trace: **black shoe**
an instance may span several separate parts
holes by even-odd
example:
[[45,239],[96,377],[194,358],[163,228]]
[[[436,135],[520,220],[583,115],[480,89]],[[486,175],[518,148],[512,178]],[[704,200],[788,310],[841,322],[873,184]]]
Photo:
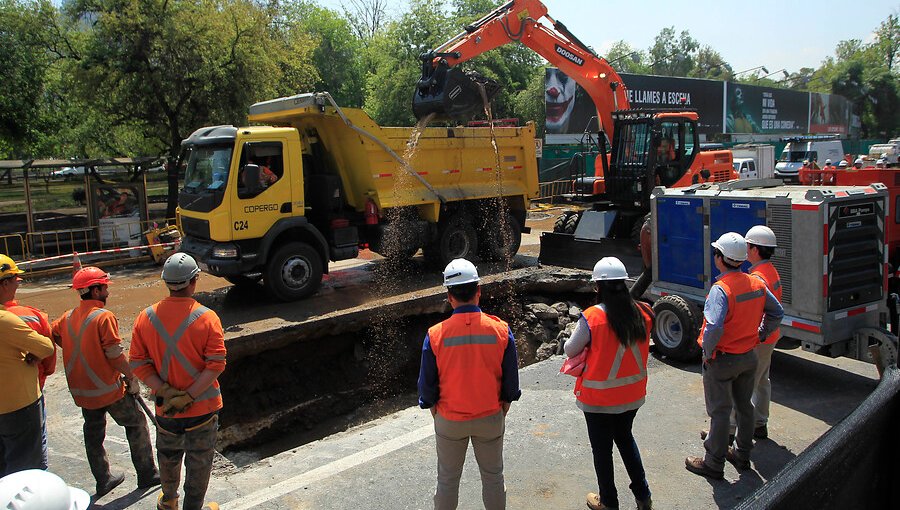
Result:
[[139,480],[137,485],[138,489],[146,489],[158,486],[162,483],[159,475],[157,472],[151,479],[142,481],[143,480]]
[[[708,431],[706,430],[701,430],[700,432],[700,436],[701,440],[705,440],[708,435]],[[728,443],[729,445],[734,443],[735,439],[735,435],[733,434],[729,434],[728,439]]]
[[725,456],[726,460],[734,465],[737,470],[742,471],[751,469],[751,465],[749,459],[742,460],[738,457],[734,448],[728,448]]
[[124,482],[125,476],[122,472],[112,476],[102,483],[98,483],[96,487],[96,491],[91,501],[96,501],[106,495],[118,486]]
[[717,471],[707,466],[702,458],[692,456],[685,459],[685,466],[688,471],[696,474],[714,479],[721,480],[724,478],[724,471]]
[[757,439],[768,439],[767,425],[762,425],[755,428],[754,431],[753,437]]

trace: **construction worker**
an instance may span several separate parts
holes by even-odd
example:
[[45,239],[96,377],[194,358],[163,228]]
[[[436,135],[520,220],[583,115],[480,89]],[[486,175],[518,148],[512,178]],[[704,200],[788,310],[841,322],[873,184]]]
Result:
[[186,469],[183,510],[218,509],[217,503],[204,504],[214,459],[219,410],[224,406],[217,378],[225,369],[226,357],[223,329],[218,315],[193,299],[200,270],[195,260],[185,253],[175,253],[166,260],[161,277],[170,291],[168,297],[144,310],[135,321],[129,354],[131,366],[137,376],[156,393],[157,450],[162,486],[157,502],[158,510],[177,510],[182,458]]
[[861,169],[863,166],[863,160],[862,158],[858,158],[854,161],[853,165],[854,169]]
[[[0,477],[19,471],[42,467],[41,389],[38,382],[37,362],[51,355],[54,351],[51,340],[30,328],[18,317],[6,309],[5,305],[0,305],[0,371],[2,375],[4,388],[0,397]],[[0,255],[0,303],[13,302],[19,283],[19,274],[23,273],[7,255]]]
[[649,341],[654,313],[649,306],[633,300],[625,283],[628,276],[624,264],[616,257],[604,257],[594,265],[592,279],[597,297],[597,304],[583,311],[571,336],[564,346],[566,355],[571,358],[588,349],[584,373],[576,380],[575,391],[578,407],[584,412],[600,492],[587,494],[587,506],[593,510],[619,508],[612,458],[612,447],[615,442],[631,480],[630,487],[636,499],[638,510],[652,509],[651,495],[638,448],[632,433],[632,425],[638,409],[644,402],[646,394]]
[[878,159],[875,164],[875,168],[880,169],[886,168],[885,167],[885,160],[883,159]]
[[[56,346],[50,341],[54,349],[53,354],[36,362],[38,372],[37,376],[41,393],[39,400],[41,415],[41,438],[42,454],[41,469],[48,469],[49,451],[47,441],[46,418],[46,405],[43,390],[47,377],[56,371]],[[51,328],[48,315],[39,309],[29,306],[19,304],[14,297],[3,304],[7,310],[16,315],[35,331],[44,337],[51,338]],[[30,363],[36,361],[29,358]]]
[[804,160],[798,172],[798,179],[801,184],[810,184],[811,180],[810,173],[812,169],[809,160]]
[[98,267],[86,266],[75,273],[72,286],[80,295],[81,301],[78,307],[66,312],[52,324],[53,339],[61,347],[69,389],[76,404],[81,407],[84,420],[83,430],[88,463],[96,482],[95,501],[107,494],[124,481],[124,473],[111,474],[109,461],[103,443],[106,433],[106,414],[110,415],[117,424],[125,428],[132,461],[136,470],[138,488],[143,489],[159,485],[159,474],[155,466],[146,419],[138,404],[139,383],[132,373],[123,350],[117,319],[112,312],[103,308],[109,295],[110,276]]
[[845,160],[841,160],[837,166],[839,170],[844,170],[848,168],[848,162]]
[[520,397],[517,354],[514,337],[506,322],[494,316],[483,313],[479,307],[481,291],[476,267],[466,259],[455,259],[446,266],[443,275],[453,313],[450,318],[430,328],[424,340],[418,384],[419,404],[421,408],[430,409],[434,420],[438,465],[437,486],[434,498],[435,510],[457,509],[459,485],[470,439],[481,474],[483,504],[487,510],[506,509],[506,491],[503,472],[503,443],[505,428],[505,418],[511,403]]
[[[706,451],[705,457],[688,456],[685,460],[686,470],[715,479],[723,479],[725,460],[731,462],[739,470],[749,469],[754,420],[751,399],[758,358],[755,347],[775,330],[783,315],[782,307],[763,281],[740,271],[741,263],[747,259],[747,241],[739,234],[728,231],[711,244],[714,251],[714,264],[721,274],[709,291],[704,309],[704,321],[698,342],[702,349],[704,390],[707,412],[710,418],[710,427],[704,443]],[[728,447],[728,432],[729,418],[732,408],[736,409],[737,421],[736,448]]]

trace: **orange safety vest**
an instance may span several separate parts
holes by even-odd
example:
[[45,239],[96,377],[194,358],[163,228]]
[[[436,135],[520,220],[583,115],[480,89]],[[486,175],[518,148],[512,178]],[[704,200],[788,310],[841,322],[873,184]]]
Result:
[[[51,328],[47,314],[34,307],[19,304],[14,299],[4,304],[8,311],[15,314],[27,324],[33,330],[46,337],[51,338]],[[56,365],[56,345],[53,343],[54,351],[53,355],[47,357],[41,360],[37,365],[38,371],[38,377],[40,388],[43,389],[47,377],[55,371]]]
[[455,313],[448,319],[430,328],[428,332],[430,345],[437,362],[439,389],[439,398],[436,404],[437,412],[446,419],[456,421],[471,420],[495,414],[501,410],[500,398],[503,356],[509,340],[509,328],[507,323],[497,317],[481,312]]
[[[766,284],[760,279],[739,271],[732,271],[724,274],[714,285],[721,286],[726,295],[728,304],[722,335],[715,351],[733,354],[740,354],[748,352],[756,347],[760,343],[758,330],[764,313],[766,293]],[[702,348],[702,338],[706,323],[704,318],[697,341]]]
[[[190,298],[174,298],[170,297],[144,310],[135,323],[130,352],[130,366],[137,376],[143,379],[154,373],[171,386],[186,391],[210,362],[224,367],[226,355],[221,324],[214,312]],[[216,379],[209,388],[196,398],[188,409],[172,417],[179,418],[200,416],[222,409],[223,403],[219,384]],[[207,345],[210,327],[217,328],[222,343],[219,347]],[[164,305],[164,320],[158,313],[160,304]],[[156,414],[162,415],[162,407],[157,405]]]
[[[60,345],[63,351],[63,357],[68,385],[76,405],[86,409],[97,409],[105,407],[121,399],[126,392],[121,373],[110,364],[104,350],[96,323],[106,315],[113,316],[112,312],[83,302],[81,306],[67,312],[54,324],[54,331],[60,338]],[[114,315],[111,320],[115,321]]]
[[636,409],[642,405],[646,396],[647,376],[646,368],[649,352],[649,338],[652,327],[652,315],[641,305],[637,306],[645,320],[646,338],[627,347],[621,343],[608,323],[605,310],[600,304],[584,310],[583,314],[589,326],[591,339],[584,371],[581,376],[577,378],[574,392],[579,402],[592,408],[592,412],[615,414]]
[[[769,260],[761,262],[757,265],[753,267],[750,274],[755,277],[759,278],[765,283],[767,288],[775,297],[781,303],[783,289],[782,288],[779,273]],[[763,343],[768,344],[773,344],[777,342],[780,337],[780,328],[776,328],[766,339]]]

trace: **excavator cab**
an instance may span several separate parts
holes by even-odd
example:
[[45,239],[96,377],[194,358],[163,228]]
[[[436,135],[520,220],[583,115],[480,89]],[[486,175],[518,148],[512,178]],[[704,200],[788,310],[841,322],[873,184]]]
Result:
[[[681,110],[670,112],[655,110],[621,110],[613,113],[614,133],[608,167],[604,172],[607,199],[625,209],[649,210],[650,193],[655,186],[686,186],[697,182],[684,182],[699,149],[699,136],[697,130],[697,112]],[[700,175],[693,175],[688,181],[692,178],[699,183]]]
[[422,55],[422,76],[417,83],[413,99],[413,112],[418,121],[430,115],[433,121],[450,120],[458,121],[471,120],[477,113],[485,111],[490,101],[500,88],[498,83],[473,71],[465,72],[457,68],[450,68],[443,58],[435,67],[433,60],[441,55],[430,52]]

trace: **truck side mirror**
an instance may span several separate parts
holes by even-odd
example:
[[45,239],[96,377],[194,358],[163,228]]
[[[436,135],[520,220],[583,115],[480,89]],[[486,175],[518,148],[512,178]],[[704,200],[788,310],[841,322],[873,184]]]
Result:
[[260,193],[262,189],[259,181],[260,169],[258,165],[254,164],[248,164],[243,167],[241,175],[242,182],[245,188],[242,194],[246,196],[254,196]]

